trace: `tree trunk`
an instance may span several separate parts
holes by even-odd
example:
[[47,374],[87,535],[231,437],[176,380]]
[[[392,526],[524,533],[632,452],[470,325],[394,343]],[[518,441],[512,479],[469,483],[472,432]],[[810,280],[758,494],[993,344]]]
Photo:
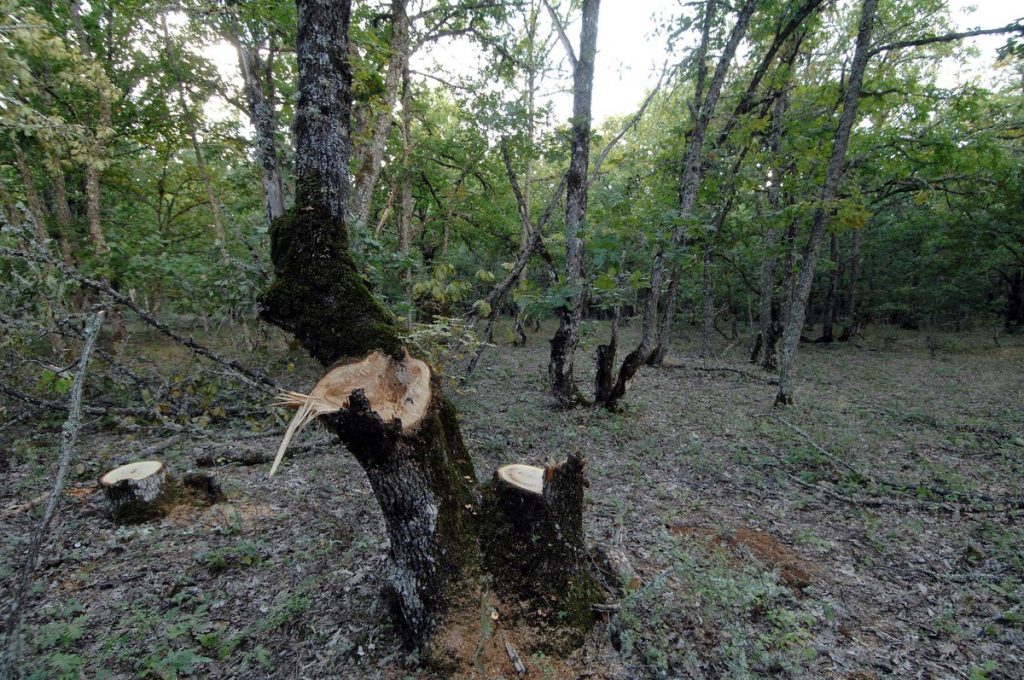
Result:
[[528,620],[560,619],[562,624],[553,632],[559,639],[552,640],[554,648],[559,651],[582,644],[582,635],[595,621],[591,605],[601,597],[584,539],[582,516],[585,486],[584,460],[576,454],[571,454],[564,463],[543,468],[521,465],[508,465],[498,470],[490,482],[483,487],[481,508],[482,526],[480,537],[484,567],[493,577],[497,592],[516,598],[521,616]]
[[[261,178],[265,193],[267,217],[270,222],[284,214],[284,190],[278,157],[277,140],[278,120],[273,101],[266,96],[263,80],[261,73],[264,69],[258,54],[243,44],[235,28],[227,37],[235,47],[240,70],[243,80],[243,89],[247,104],[249,118],[255,132],[256,157],[261,169]],[[272,78],[270,68],[265,68],[266,78]]]
[[1007,299],[1004,314],[1004,325],[1005,329],[1009,334],[1016,331],[1024,326],[1024,267],[1017,267],[1007,279]]
[[14,143],[13,148],[15,153],[16,163],[22,180],[28,211],[34,223],[35,234],[40,244],[45,244],[49,238],[46,226],[46,211],[35,184],[34,178],[26,156],[18,143]]
[[[409,642],[422,645],[429,658],[456,657],[434,633],[442,626],[479,625],[482,567],[499,563],[492,555],[500,550],[512,555],[507,542],[494,537],[507,535],[507,522],[488,521],[489,513],[479,512],[475,472],[462,440],[454,407],[442,396],[439,375],[403,351],[404,340],[392,315],[372,296],[352,260],[345,225],[351,84],[348,56],[348,26],[352,0],[296,0],[299,14],[296,52],[299,69],[299,96],[295,116],[297,206],[272,224],[271,245],[276,278],[261,302],[261,312],[266,320],[294,333],[311,355],[326,365],[340,363],[307,395],[288,395],[300,409],[287,435],[315,416],[346,445],[366,473],[387,525],[392,566],[390,594],[400,631]],[[541,489],[555,519],[568,532],[561,541],[533,544],[533,557],[501,562],[511,582],[520,582],[540,564],[579,583],[587,567],[578,557],[576,538],[581,544],[582,476],[574,474],[566,500],[559,484],[551,495]],[[600,596],[596,589],[582,586],[559,591],[546,586],[541,594],[554,609],[586,614],[557,625],[587,627],[591,605]],[[530,598],[533,592],[512,594],[506,601]],[[476,606],[460,609],[453,604],[473,600]],[[486,544],[478,537],[489,534]]]
[[409,21],[406,8],[408,0],[391,0],[391,25],[390,52],[385,79],[383,96],[372,114],[372,133],[358,154],[357,169],[352,202],[352,213],[355,226],[366,225],[369,219],[374,191],[380,174],[388,136],[393,124],[393,114],[400,89],[403,85],[403,76],[407,77],[409,53]]
[[204,185],[214,224],[214,234],[223,263],[229,259],[222,210],[214,188],[212,179],[206,164],[198,136],[198,120],[194,115],[188,99],[185,82],[181,72],[178,57],[173,47],[165,16],[161,16],[162,27],[164,35],[166,57],[174,75],[184,124],[193,149],[197,170]]
[[842,269],[839,259],[839,239],[837,234],[833,232],[831,236],[830,249],[830,259],[833,265],[829,275],[825,306],[823,314],[823,327],[820,341],[824,343],[832,343],[834,339],[834,326],[836,319],[838,303],[839,285],[842,273]]
[[[778,306],[775,280],[778,255],[776,250],[779,239],[779,230],[775,224],[780,208],[782,168],[781,159],[781,147],[784,130],[784,116],[788,101],[786,92],[782,91],[776,99],[772,112],[772,129],[769,141],[769,151],[771,158],[771,175],[767,193],[768,203],[771,212],[763,239],[763,246],[765,253],[760,274],[758,343],[760,348],[762,366],[769,371],[775,369],[775,346],[778,333],[776,329],[778,325]],[[758,353],[756,349],[751,359],[755,364],[758,360]]]
[[677,303],[678,291],[682,275],[681,267],[676,267],[673,272],[671,280],[665,301],[665,310],[662,317],[661,325],[658,330],[656,347],[647,360],[647,364],[653,366],[661,366],[669,350],[671,342],[675,308]]
[[554,396],[562,406],[571,406],[581,402],[582,398],[574,378],[574,355],[579,342],[581,321],[587,298],[584,279],[583,244],[580,231],[584,226],[586,216],[591,118],[591,107],[600,0],[583,0],[580,51],[574,74],[574,104],[572,128],[571,160],[567,177],[565,283],[569,290],[569,305],[558,309],[559,327],[551,342],[549,375]]
[[861,266],[861,249],[863,238],[863,229],[857,229],[853,231],[849,265],[849,279],[847,285],[845,304],[845,311],[847,318],[847,324],[844,328],[839,339],[842,342],[849,341],[858,333],[859,321],[856,309],[856,288],[859,281]]
[[703,248],[702,281],[703,321],[701,353],[701,357],[706,361],[712,359],[714,354],[713,345],[715,326],[715,303],[713,282],[711,272],[712,249],[709,242],[705,241]]
[[794,298],[785,327],[782,350],[779,363],[779,389],[775,400],[775,404],[792,404],[792,372],[805,317],[806,307],[814,277],[816,262],[822,239],[832,216],[833,206],[842,177],[845,156],[858,107],[862,82],[869,55],[870,43],[878,0],[863,0],[855,52],[849,78],[845,92],[843,109],[835,135],[831,157],[819,204],[814,213],[810,236],[804,251],[802,266],[794,290]]
[[[90,146],[90,156],[85,165],[86,210],[90,240],[97,253],[105,253],[108,249],[105,242],[101,218],[102,191],[101,186],[101,170],[99,164],[105,155],[105,146],[104,139],[111,127],[112,117],[110,95],[105,85],[101,84],[97,89],[99,111]],[[68,7],[72,22],[82,54],[90,61],[96,61],[88,42],[88,37],[81,18],[80,0],[69,0]]]
[[[679,210],[681,226],[677,227],[672,234],[672,243],[675,248],[681,247],[687,236],[688,221],[692,218],[693,209],[703,175],[703,144],[711,118],[717,106],[727,73],[740,42],[745,34],[751,17],[757,5],[757,0],[746,0],[738,15],[718,62],[706,95],[697,113],[684,158],[679,194]],[[662,247],[655,255],[652,263],[651,286],[644,312],[643,331],[639,345],[623,361],[611,400],[606,405],[613,409],[625,393],[628,384],[656,347],[654,334],[657,329],[657,317],[661,283],[665,277],[665,253]]]
[[165,515],[170,496],[171,486],[166,467],[158,461],[141,461],[116,468],[103,476],[99,481],[107,501],[108,513],[113,521],[120,523],[139,523]]

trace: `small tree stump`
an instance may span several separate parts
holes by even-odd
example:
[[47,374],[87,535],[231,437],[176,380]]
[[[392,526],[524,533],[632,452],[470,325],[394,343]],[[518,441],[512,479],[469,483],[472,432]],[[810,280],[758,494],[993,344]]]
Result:
[[107,500],[109,514],[114,521],[121,523],[137,523],[165,515],[171,485],[166,467],[160,461],[139,461],[116,468],[105,474],[99,481]]
[[582,521],[585,481],[583,458],[571,453],[563,464],[550,464],[544,468],[520,464],[504,465],[482,489],[480,544],[486,570],[491,574],[498,594],[509,601],[527,604],[522,613],[533,622],[549,629],[549,646],[555,652],[578,645],[595,620],[593,605],[604,599],[585,544]]

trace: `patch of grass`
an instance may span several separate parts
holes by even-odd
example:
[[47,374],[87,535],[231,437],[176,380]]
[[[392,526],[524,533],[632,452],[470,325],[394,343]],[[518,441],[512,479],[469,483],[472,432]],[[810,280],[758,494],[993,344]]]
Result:
[[612,627],[613,639],[625,663],[640,665],[656,677],[696,677],[717,676],[735,678],[772,677],[798,675],[816,655],[810,643],[816,620],[779,581],[776,572],[764,572],[751,565],[735,565],[712,543],[676,547],[671,556],[671,565],[658,578],[624,600],[622,608]]
[[196,555],[196,562],[215,573],[231,569],[237,569],[258,566],[263,561],[259,546],[247,540],[242,540],[232,546],[202,550]]

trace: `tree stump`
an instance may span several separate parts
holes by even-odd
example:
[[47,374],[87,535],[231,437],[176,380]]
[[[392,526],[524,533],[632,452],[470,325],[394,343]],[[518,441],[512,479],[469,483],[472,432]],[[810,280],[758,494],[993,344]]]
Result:
[[170,480],[165,465],[158,461],[139,461],[116,468],[105,474],[100,480],[100,485],[104,492],[107,501],[109,514],[114,521],[121,523],[136,523],[162,516],[166,513],[166,506],[170,496]]
[[475,507],[475,474],[457,426],[454,409],[442,398],[429,365],[404,353],[400,359],[375,351],[361,361],[339,365],[322,377],[308,395],[291,392],[283,393],[281,403],[297,408],[270,474],[274,473],[291,438],[307,423],[318,418],[326,428],[338,436],[365,471],[382,510],[391,544],[390,598],[405,638],[413,642],[424,640],[439,624],[447,603],[462,586],[464,570],[477,562],[471,509]]
[[550,646],[555,652],[578,645],[595,620],[592,606],[604,599],[584,539],[582,520],[585,480],[583,458],[571,453],[564,463],[540,467],[518,464],[502,466],[482,489],[480,540],[483,565],[492,576],[496,592],[506,600],[525,604],[520,613],[532,623],[548,630]]

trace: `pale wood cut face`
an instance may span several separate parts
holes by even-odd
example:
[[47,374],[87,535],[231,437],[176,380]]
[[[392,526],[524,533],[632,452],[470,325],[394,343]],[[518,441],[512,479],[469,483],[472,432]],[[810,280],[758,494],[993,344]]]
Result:
[[164,465],[158,461],[140,461],[116,468],[103,476],[100,481],[104,485],[112,485],[125,479],[136,480],[144,479],[159,472]]
[[364,360],[334,368],[321,378],[308,395],[289,391],[283,392],[278,404],[298,409],[281,444],[270,474],[274,474],[291,439],[310,421],[322,415],[339,411],[347,407],[351,392],[362,389],[372,409],[387,424],[396,418],[400,420],[403,434],[412,434],[424,418],[431,400],[431,370],[426,363],[412,357],[406,351],[401,361],[375,351]]
[[497,472],[500,479],[509,485],[527,492],[542,495],[543,491],[544,469],[539,467],[522,464],[509,464],[499,468]]
[[310,398],[335,411],[347,407],[349,395],[355,390],[362,389],[372,408],[386,423],[398,417],[402,421],[403,431],[407,432],[422,420],[430,398],[430,373],[428,365],[406,354],[402,361],[397,361],[376,351],[363,361],[335,368],[323,377],[312,390]]

